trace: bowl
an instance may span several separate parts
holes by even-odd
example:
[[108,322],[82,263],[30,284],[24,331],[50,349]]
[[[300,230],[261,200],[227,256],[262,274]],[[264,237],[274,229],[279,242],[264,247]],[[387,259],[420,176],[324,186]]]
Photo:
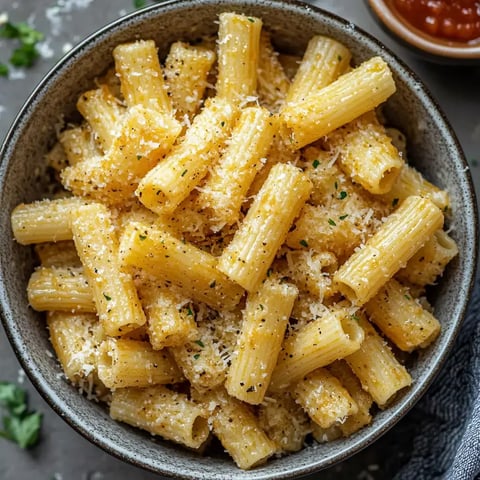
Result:
[[376,17],[384,28],[397,39],[413,49],[416,53],[421,55],[425,59],[440,63],[449,63],[469,65],[480,65],[480,38],[469,41],[451,40],[432,35],[425,31],[414,26],[398,9],[395,4],[395,0],[366,0]]
[[[316,472],[346,458],[375,441],[398,421],[418,401],[442,366],[460,327],[472,286],[476,259],[477,217],[472,182],[462,150],[446,118],[416,75],[378,41],[349,22],[312,6],[302,3],[273,0],[192,1],[180,0],[154,5],[113,22],[78,45],[51,70],[29,98],[11,127],[1,151],[0,179],[1,219],[0,279],[2,286],[0,296],[5,330],[17,356],[32,382],[55,411],[80,433],[99,447],[123,460],[157,473],[184,479],[285,479]],[[316,444],[289,456],[274,459],[250,471],[240,471],[222,451],[204,457],[159,439],[154,441],[148,434],[111,420],[106,409],[82,396],[62,378],[60,366],[53,357],[42,315],[30,309],[24,292],[35,261],[32,249],[25,248],[13,241],[10,224],[10,213],[19,202],[29,202],[41,198],[46,189],[48,178],[43,157],[53,143],[58,124],[74,117],[76,99],[110,63],[112,50],[117,44],[141,37],[155,39],[163,57],[170,42],[180,39],[192,40],[216,30],[215,18],[221,11],[234,11],[261,17],[272,33],[277,49],[287,52],[302,52],[312,34],[324,34],[334,37],[350,48],[356,63],[379,54],[391,65],[398,91],[387,101],[385,113],[392,125],[403,130],[408,137],[411,162],[431,181],[450,191],[452,202],[451,234],[458,243],[460,254],[449,266],[432,300],[443,329],[435,344],[421,353],[411,371],[413,386],[399,396],[390,408],[377,413],[372,424],[347,439],[322,445]]]

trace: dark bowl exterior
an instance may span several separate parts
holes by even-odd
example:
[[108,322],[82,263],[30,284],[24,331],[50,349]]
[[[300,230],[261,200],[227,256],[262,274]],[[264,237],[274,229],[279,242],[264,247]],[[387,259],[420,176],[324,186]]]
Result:
[[[153,6],[116,21],[87,39],[56,65],[27,101],[14,123],[1,150],[0,178],[1,212],[0,280],[3,286],[0,292],[4,327],[20,361],[34,384],[56,412],[89,440],[119,458],[158,473],[184,479],[275,479],[292,478],[317,471],[344,459],[370,444],[391,427],[410,409],[426,390],[445,359],[459,329],[472,287],[477,253],[477,215],[472,183],[465,158],[452,129],[425,87],[411,71],[379,42],[347,21],[308,5],[295,2],[245,0],[241,1],[195,1],[179,0]],[[12,239],[9,214],[17,204],[42,198],[47,180],[43,156],[54,142],[56,126],[63,121],[75,118],[75,100],[111,62],[112,49],[119,43],[139,38],[154,38],[164,56],[170,43],[177,39],[191,40],[216,31],[215,19],[221,11],[235,11],[261,17],[271,31],[277,47],[282,51],[301,52],[313,34],[325,34],[336,38],[350,48],[356,64],[374,55],[380,55],[392,66],[398,90],[387,103],[386,114],[391,124],[403,130],[408,135],[410,160],[429,180],[450,191],[452,201],[451,234],[459,245],[460,254],[447,269],[432,301],[443,328],[441,335],[435,344],[421,353],[411,372],[414,386],[401,394],[390,408],[376,414],[373,424],[349,438],[327,444],[310,446],[302,451],[270,462],[251,471],[241,471],[223,454],[203,457],[159,439],[155,440],[142,432],[111,420],[105,408],[82,397],[61,375],[61,368],[53,356],[42,317],[28,306],[25,290],[34,262],[32,250],[19,245]]]

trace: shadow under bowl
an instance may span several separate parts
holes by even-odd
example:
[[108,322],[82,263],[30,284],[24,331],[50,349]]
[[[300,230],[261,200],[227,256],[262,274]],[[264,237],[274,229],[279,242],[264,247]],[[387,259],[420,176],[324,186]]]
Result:
[[[0,296],[5,330],[19,360],[33,383],[56,412],[85,437],[108,452],[130,463],[158,473],[184,479],[206,480],[225,479],[288,479],[318,471],[346,458],[372,443],[396,423],[421,397],[442,365],[460,327],[472,286],[476,260],[477,216],[473,189],[464,155],[448,122],[421,81],[395,56],[375,39],[349,22],[307,4],[274,0],[216,1],[192,1],[180,0],[158,4],[125,17],[103,28],[76,47],[51,70],[26,102],[9,132],[1,151],[0,180],[1,221],[0,252]],[[106,407],[87,400],[63,379],[58,362],[54,359],[42,315],[29,308],[25,293],[28,279],[35,265],[33,250],[19,245],[12,238],[10,216],[12,209],[21,202],[30,202],[44,197],[48,180],[43,156],[55,142],[55,128],[63,121],[76,119],[75,104],[79,95],[93,85],[93,80],[112,63],[112,50],[118,44],[139,38],[156,40],[162,58],[172,42],[180,39],[189,41],[217,31],[216,18],[222,11],[234,11],[261,17],[272,34],[276,47],[283,52],[302,52],[313,35],[320,34],[334,37],[351,49],[356,64],[376,55],[382,56],[391,66],[398,90],[387,102],[385,112],[390,123],[407,134],[411,163],[431,181],[450,192],[452,203],[451,234],[458,243],[460,254],[449,266],[432,300],[443,329],[436,343],[420,353],[411,370],[413,386],[402,392],[389,408],[376,414],[372,424],[349,438],[325,444],[312,445],[297,453],[276,459],[250,471],[240,471],[223,452],[202,456],[160,439],[153,440],[149,434],[111,420]]]

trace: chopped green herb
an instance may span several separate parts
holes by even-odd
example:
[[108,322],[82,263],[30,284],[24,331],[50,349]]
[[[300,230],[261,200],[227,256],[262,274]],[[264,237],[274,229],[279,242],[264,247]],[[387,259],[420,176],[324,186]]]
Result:
[[344,214],[344,215],[339,216],[340,221],[341,220],[345,220],[348,216],[348,214]]
[[270,277],[273,271],[270,267],[267,271],[267,277]]
[[190,306],[188,307],[187,308],[187,315],[189,316],[193,316],[193,312]]
[[201,340],[197,340],[193,343],[195,343],[202,348],[206,347],[205,346],[204,344]]
[[139,160],[143,158],[143,156],[138,154],[136,156],[137,160]]
[[318,159],[315,159],[312,163],[313,168],[315,168],[316,169],[319,165],[320,163]]
[[142,241],[146,239],[148,237],[145,235],[139,234],[139,239]]
[[[27,24],[23,22],[15,24],[7,22],[0,27],[0,37],[12,39],[16,39],[20,41],[20,46],[14,50],[9,60],[12,65],[19,67],[30,67],[39,55],[38,51],[36,49],[36,44],[44,38],[42,33],[34,29]],[[4,67],[2,71],[6,71]]]
[[188,170],[186,168],[182,173],[181,175],[182,177],[186,174]]
[[216,286],[216,282],[214,279],[209,285],[210,288],[214,288]]
[[334,186],[335,190],[338,190],[338,183],[339,182],[335,181]]
[[22,44],[33,45],[44,38],[44,34],[40,32],[31,27],[26,23],[22,22],[14,24],[10,22],[7,22],[0,27],[0,37],[14,39],[19,39]]
[[398,198],[394,198],[392,201],[392,207],[394,207],[398,204],[399,200]]
[[104,292],[103,294],[104,298],[108,301],[110,301],[112,298],[106,294]]
[[224,127],[225,125],[225,121],[221,121],[221,127]]
[[142,8],[146,5],[146,1],[144,0],[133,0],[133,7],[137,9]]
[[301,239],[299,243],[304,247],[308,247],[308,243],[305,239]]
[[358,321],[361,319],[355,314],[352,314],[351,317],[353,320]]
[[3,63],[0,62],[0,76],[8,77],[9,69],[7,65]]
[[336,226],[336,224],[334,220],[330,218],[329,217],[328,222],[331,226]]
[[409,295],[405,294],[404,297],[406,300],[411,300],[411,297]]
[[17,67],[28,67],[32,66],[35,60],[39,55],[34,45],[25,44],[20,47],[14,50],[10,59],[11,64]]
[[3,430],[0,429],[0,437],[7,439],[16,443],[22,448],[28,448],[33,446],[37,443],[41,426],[42,418],[42,414],[28,411],[27,399],[25,391],[8,382],[0,382],[0,405],[8,411],[9,416],[3,416]]
[[200,354],[198,353],[194,355],[193,354],[193,358],[196,360],[198,360],[200,358]]
[[253,18],[249,17],[247,17],[248,21],[251,21],[249,22],[254,23],[255,21]]
[[346,198],[347,196],[347,192],[345,191],[341,191],[339,194],[339,195],[338,199],[342,200]]
[[337,57],[338,62],[341,62],[342,61],[342,57],[343,56],[339,55]]

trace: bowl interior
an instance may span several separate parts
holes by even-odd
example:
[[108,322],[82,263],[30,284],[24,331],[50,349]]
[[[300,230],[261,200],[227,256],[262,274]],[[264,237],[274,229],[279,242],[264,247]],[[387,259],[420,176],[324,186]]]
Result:
[[[247,479],[288,478],[318,470],[345,458],[371,443],[402,417],[421,396],[444,360],[459,327],[467,302],[474,272],[476,249],[476,216],[473,190],[462,152],[448,123],[422,84],[406,67],[378,42],[348,22],[305,4],[276,1],[209,1],[175,1],[157,5],[117,21],[89,38],[71,52],[52,70],[30,98],[16,120],[3,147],[0,173],[1,217],[1,262],[0,279],[4,287],[0,293],[5,329],[23,366],[36,386],[55,410],[83,435],[109,452],[127,461],[162,474],[193,479],[243,478]],[[412,369],[413,387],[402,393],[391,408],[377,414],[372,425],[349,438],[322,445],[313,445],[293,455],[271,460],[268,464],[247,472],[239,471],[224,454],[203,457],[159,439],[155,440],[142,432],[111,420],[105,408],[82,397],[62,377],[59,365],[52,355],[47,333],[42,316],[28,308],[25,290],[34,262],[32,249],[23,247],[13,242],[10,225],[10,213],[17,204],[43,198],[48,180],[43,157],[54,141],[56,128],[63,122],[76,117],[75,104],[80,93],[92,86],[94,77],[102,73],[112,62],[112,50],[117,44],[139,38],[156,40],[161,57],[165,55],[171,42],[178,40],[192,40],[217,31],[216,17],[221,11],[235,11],[261,17],[272,34],[278,50],[301,53],[312,35],[322,34],[334,37],[350,47],[356,64],[375,55],[381,55],[390,65],[395,75],[398,90],[386,105],[386,114],[391,124],[407,133],[410,161],[432,182],[449,190],[452,200],[451,234],[459,244],[460,255],[450,265],[432,300],[443,329],[437,342],[421,354]]]

